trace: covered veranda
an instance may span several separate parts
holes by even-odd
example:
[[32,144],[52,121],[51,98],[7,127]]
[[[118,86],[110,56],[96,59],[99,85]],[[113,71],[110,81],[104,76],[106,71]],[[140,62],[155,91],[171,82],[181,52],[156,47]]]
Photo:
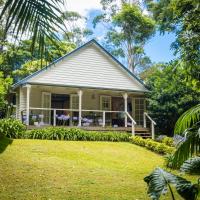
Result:
[[146,106],[144,94],[137,91],[125,91],[111,90],[105,89],[68,87],[27,84],[19,88],[20,100],[18,97],[18,101],[24,102],[18,112],[18,117],[28,126],[36,127],[51,126],[68,126],[72,127],[76,126],[90,130],[104,130],[109,129],[118,130],[122,130],[122,126],[126,130],[130,130],[134,135],[136,129],[147,128],[146,118],[150,119],[152,134],[154,134],[154,126],[155,122],[146,114]]

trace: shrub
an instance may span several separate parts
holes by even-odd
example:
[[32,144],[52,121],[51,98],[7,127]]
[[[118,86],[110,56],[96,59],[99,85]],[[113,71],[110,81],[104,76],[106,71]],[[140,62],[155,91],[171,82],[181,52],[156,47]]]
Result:
[[0,122],[0,135],[3,135],[10,138],[21,138],[25,132],[26,128],[26,126],[20,121],[15,119],[9,118],[4,118],[6,119],[1,119]]
[[145,146],[145,141],[142,137],[136,136],[131,137],[131,141],[130,139],[131,142],[140,146],[144,146],[143,147]]
[[165,160],[165,161],[164,165],[169,168],[172,168],[173,164],[172,165],[173,158],[173,154],[168,154],[164,156]]
[[168,136],[166,135],[161,135],[163,134],[159,135],[156,139],[156,141],[161,142],[162,142],[162,140],[166,137]]
[[22,138],[33,139],[38,139],[57,140],[62,140],[81,141],[111,141],[116,142],[125,141],[129,141],[130,134],[126,133],[112,132],[103,132],[91,131],[87,131],[75,128],[52,127],[51,127],[50,128],[38,129],[29,130],[24,134]]
[[175,146],[174,145],[174,141],[172,137],[165,137],[160,141],[163,143],[171,147]]
[[135,144],[140,146],[144,146],[148,149],[152,151],[156,152],[160,154],[172,154],[170,153],[174,152],[175,148],[167,146],[167,145],[163,143],[157,142],[151,139],[144,139],[138,136],[134,136],[132,137],[131,137],[130,141]]

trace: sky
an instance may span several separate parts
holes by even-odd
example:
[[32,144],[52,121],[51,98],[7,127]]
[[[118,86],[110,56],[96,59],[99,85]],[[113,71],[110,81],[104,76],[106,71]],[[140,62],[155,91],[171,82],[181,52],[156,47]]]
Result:
[[[94,32],[90,39],[94,38],[98,40],[97,41],[101,43],[102,38],[103,38],[106,31],[105,27],[99,25],[94,29],[92,25],[92,21],[94,17],[100,13],[101,13],[101,7],[100,0],[66,0],[65,6],[68,11],[75,11],[82,15],[82,16],[86,17],[87,20],[79,22],[79,25],[90,29]],[[170,49],[171,43],[175,40],[175,36],[174,34],[170,34],[160,35],[159,32],[155,32],[157,33],[146,43],[145,48],[145,53],[149,56],[153,63],[154,62],[167,62],[175,58],[173,54],[173,50]]]

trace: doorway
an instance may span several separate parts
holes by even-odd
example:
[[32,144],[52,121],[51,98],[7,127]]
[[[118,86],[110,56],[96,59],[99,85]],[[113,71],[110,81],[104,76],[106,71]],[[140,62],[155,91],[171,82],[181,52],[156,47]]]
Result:
[[[66,94],[52,94],[51,97],[51,107],[54,109],[69,109],[70,107],[70,95]],[[57,117],[56,124],[58,125],[63,123],[60,123],[59,117],[63,115],[68,115],[69,113],[69,111],[57,110],[56,113]],[[52,115],[51,120],[52,118],[51,123],[52,125],[53,123],[53,112],[52,110],[51,117]],[[67,123],[68,125],[68,122]]]

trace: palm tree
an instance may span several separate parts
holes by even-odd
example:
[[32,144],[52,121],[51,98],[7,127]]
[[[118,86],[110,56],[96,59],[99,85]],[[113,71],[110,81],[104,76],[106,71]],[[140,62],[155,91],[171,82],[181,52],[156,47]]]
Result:
[[3,6],[0,16],[0,22],[4,17],[5,23],[4,30],[4,34],[3,41],[8,33],[15,36],[19,40],[25,36],[32,38],[31,50],[33,51],[34,47],[37,41],[39,44],[39,54],[42,58],[45,50],[45,38],[49,38],[52,40],[58,40],[59,38],[58,33],[57,35],[58,30],[64,30],[63,27],[64,24],[60,16],[62,15],[61,8],[64,4],[64,0],[6,0]]

